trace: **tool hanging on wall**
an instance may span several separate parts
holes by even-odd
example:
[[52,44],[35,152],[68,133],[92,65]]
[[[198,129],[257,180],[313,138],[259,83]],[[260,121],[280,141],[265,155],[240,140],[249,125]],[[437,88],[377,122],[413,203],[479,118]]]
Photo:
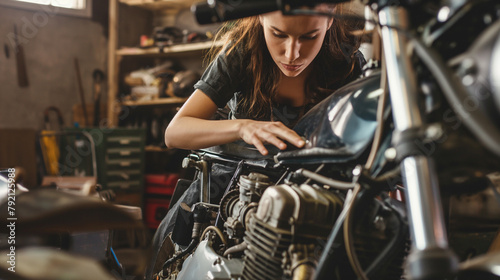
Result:
[[78,58],[75,58],[74,61],[75,68],[77,80],[79,91],[79,93],[81,104],[84,117],[85,124],[83,125],[88,126],[90,125],[86,108],[83,88],[82,83]]
[[4,44],[4,50],[5,56],[8,60],[10,57],[10,53],[9,48],[7,44]]
[[[47,175],[56,176],[59,174],[59,161],[60,157],[59,142],[59,137],[54,133],[61,131],[64,125],[64,123],[61,111],[55,106],[51,106],[46,108],[44,112],[44,118],[45,130],[42,130],[40,134],[40,144],[44,162]],[[56,115],[56,120],[51,120],[50,116],[50,112]],[[54,125],[54,121],[57,121],[56,125]]]
[[104,80],[105,75],[103,71],[99,69],[95,69],[93,73],[94,89],[94,114],[93,125],[97,127],[99,126],[100,116],[100,100],[102,89],[102,84]]
[[27,73],[26,66],[24,51],[23,47],[19,44],[17,29],[17,25],[14,24],[14,30],[15,52],[17,69],[18,85],[21,87],[28,87],[29,85]]

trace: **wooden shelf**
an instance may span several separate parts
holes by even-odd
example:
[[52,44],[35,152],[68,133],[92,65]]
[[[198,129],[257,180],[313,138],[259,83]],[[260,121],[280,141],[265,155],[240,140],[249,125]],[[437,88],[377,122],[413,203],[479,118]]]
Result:
[[204,1],[202,0],[147,0],[120,0],[120,2],[128,5],[142,8],[155,11],[169,9],[183,9],[190,8],[193,3],[200,2]]
[[[155,63],[160,60],[170,58],[175,58],[183,62],[184,58],[189,58],[188,65],[193,61],[198,60],[201,62],[205,53],[213,47],[221,47],[223,43],[211,41],[189,43],[167,46],[161,49],[157,47],[145,48],[134,47],[120,48],[118,37],[120,26],[119,13],[122,8],[130,8],[123,5],[131,6],[152,11],[152,13],[142,11],[138,11],[142,19],[153,16],[153,19],[167,17],[171,17],[180,11],[190,7],[195,3],[207,0],[109,0],[109,7],[108,70],[108,127],[112,128],[117,126],[119,122],[118,117],[121,110],[120,106],[137,107],[146,107],[144,108],[136,108],[142,110],[150,110],[147,106],[170,107],[165,109],[171,109],[182,105],[187,99],[174,97],[157,99],[148,101],[129,101],[117,102],[121,76],[121,71],[125,71],[124,65],[142,64],[136,59],[148,58],[155,59]],[[135,18],[126,19],[132,24]],[[151,23],[141,23],[145,27]],[[139,29],[133,32],[140,33]]]
[[210,49],[213,45],[218,46],[222,46],[222,42],[204,41],[206,42],[201,42],[181,44],[169,46],[164,47],[161,53],[158,47],[144,48],[123,48],[116,51],[116,54],[122,56],[134,56],[157,55],[166,55],[181,54],[185,53],[186,54],[194,52],[198,52]]
[[172,151],[172,149],[164,148],[156,146],[152,146],[150,145],[145,147],[145,151],[152,152],[167,152]]
[[187,99],[188,98],[172,97],[167,97],[169,98],[152,99],[154,100],[146,101],[125,101],[121,103],[122,105],[127,106],[143,106],[164,105],[180,105],[184,103]]

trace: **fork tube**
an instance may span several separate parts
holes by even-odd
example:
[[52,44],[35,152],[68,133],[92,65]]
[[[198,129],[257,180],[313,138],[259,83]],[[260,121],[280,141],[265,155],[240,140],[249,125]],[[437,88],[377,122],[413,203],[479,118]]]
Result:
[[[412,243],[412,250],[407,260],[406,267],[409,279],[442,279],[446,276],[456,272],[456,259],[453,253],[448,247],[448,243],[436,175],[432,159],[424,155],[416,155],[404,158],[401,162],[402,177],[406,192],[406,197]],[[406,29],[409,23],[405,9],[398,7],[388,6],[379,11],[379,21],[383,25],[381,33],[385,58],[395,130],[400,131],[421,127],[424,125],[418,103],[418,88],[415,73],[411,66],[410,54],[407,48],[408,39],[392,27]]]

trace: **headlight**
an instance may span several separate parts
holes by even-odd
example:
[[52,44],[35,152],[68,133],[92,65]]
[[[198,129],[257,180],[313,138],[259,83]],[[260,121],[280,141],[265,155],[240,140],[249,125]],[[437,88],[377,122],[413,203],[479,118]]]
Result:
[[468,51],[464,54],[452,60],[452,64],[457,70],[457,74],[460,78],[463,84],[467,89],[469,93],[469,99],[463,101],[464,108],[469,111],[480,110],[500,129],[500,32],[500,20],[497,20],[488,27],[476,40]]
[[496,39],[493,46],[492,53],[492,57],[490,67],[490,83],[492,87],[492,91],[496,102],[497,111],[500,111],[500,20],[495,25],[496,28],[492,28],[494,33],[496,30]]

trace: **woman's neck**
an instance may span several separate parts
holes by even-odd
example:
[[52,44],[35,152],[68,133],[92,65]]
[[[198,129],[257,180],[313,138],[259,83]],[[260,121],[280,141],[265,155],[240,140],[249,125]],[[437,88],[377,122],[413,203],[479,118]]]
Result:
[[282,75],[279,86],[278,84],[277,94],[274,100],[279,103],[289,105],[293,107],[300,107],[304,105],[306,100],[305,86],[306,80],[310,72],[309,68],[306,69],[296,77],[290,77]]

